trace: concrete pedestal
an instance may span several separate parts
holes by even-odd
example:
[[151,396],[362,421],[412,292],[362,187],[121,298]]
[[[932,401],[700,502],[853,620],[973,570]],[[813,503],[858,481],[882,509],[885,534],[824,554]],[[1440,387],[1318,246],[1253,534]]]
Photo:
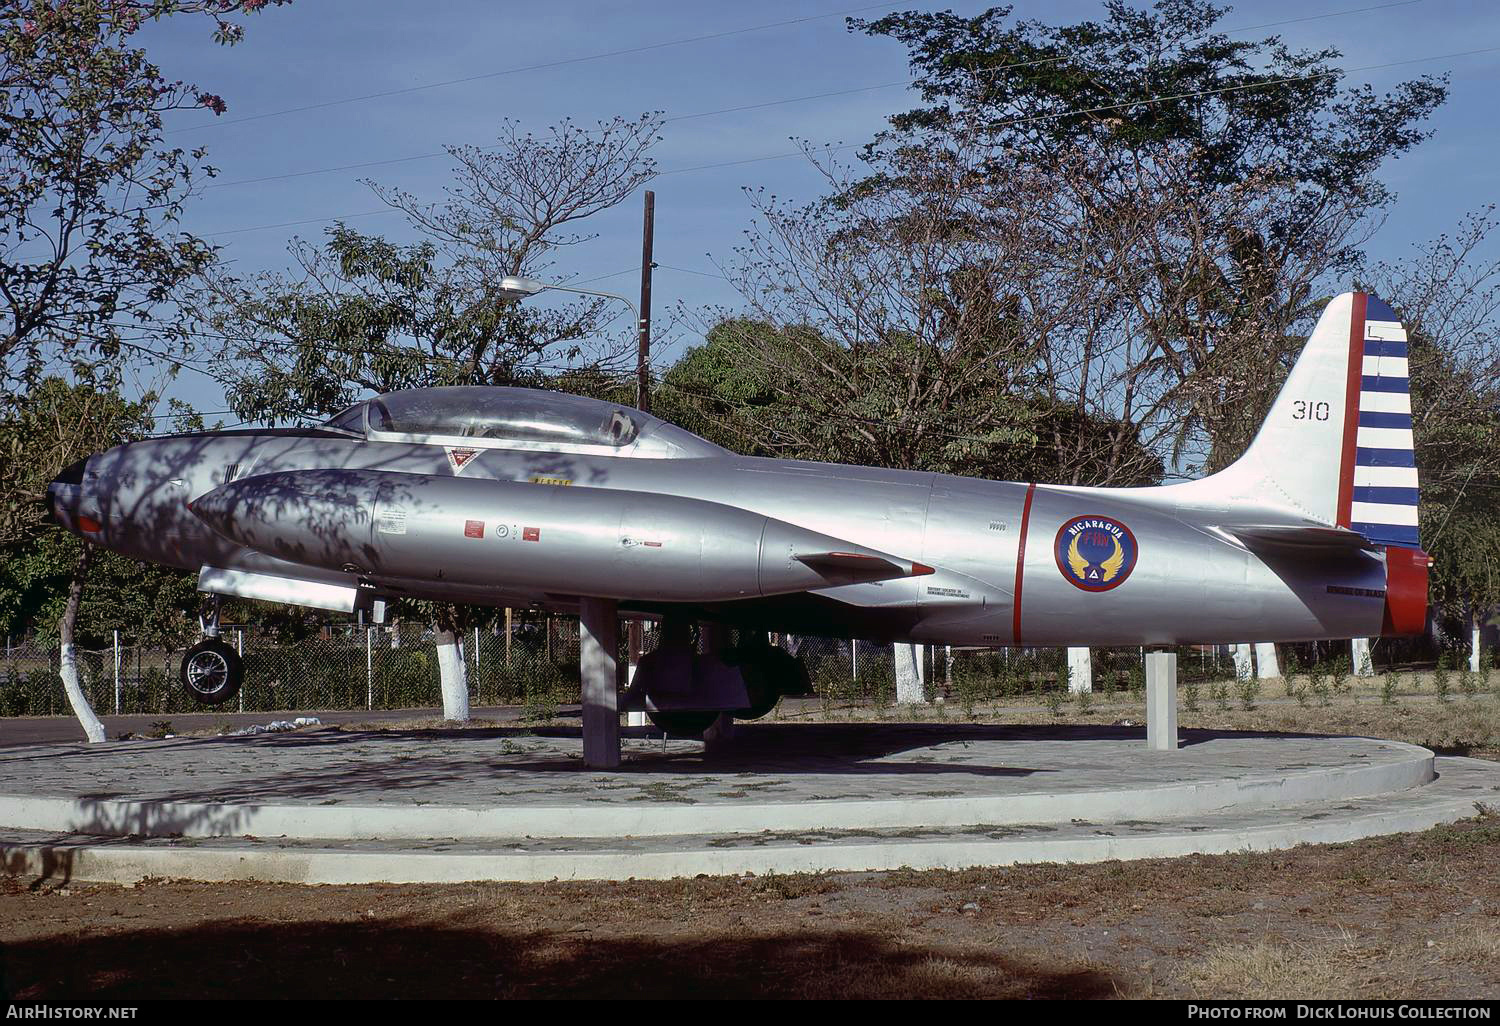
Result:
[[1147,747],[1154,750],[1176,750],[1178,746],[1177,701],[1177,657],[1175,652],[1150,652],[1145,655],[1147,718]]
[[584,764],[591,768],[606,769],[619,767],[621,760],[617,675],[618,625],[617,602],[608,599],[582,598],[580,602],[580,664],[582,691],[582,720]]

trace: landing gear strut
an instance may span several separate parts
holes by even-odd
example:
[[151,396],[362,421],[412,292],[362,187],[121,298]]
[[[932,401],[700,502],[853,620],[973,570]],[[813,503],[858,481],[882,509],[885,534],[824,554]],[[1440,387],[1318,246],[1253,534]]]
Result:
[[239,691],[243,682],[244,672],[243,661],[235,649],[219,639],[219,618],[221,599],[217,595],[213,597],[211,612],[203,619],[204,639],[187,650],[181,662],[180,678],[190,697],[200,704],[214,706],[221,705],[233,698]]

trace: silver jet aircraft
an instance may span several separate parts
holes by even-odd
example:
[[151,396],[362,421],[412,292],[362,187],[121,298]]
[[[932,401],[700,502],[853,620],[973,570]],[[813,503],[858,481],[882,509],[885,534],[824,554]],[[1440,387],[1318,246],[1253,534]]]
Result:
[[[733,657],[693,651],[689,626],[694,621],[739,627],[750,638],[772,631],[974,646],[1140,645],[1305,640],[1420,633],[1426,621],[1428,557],[1417,546],[1418,499],[1404,329],[1383,301],[1355,292],[1330,302],[1250,449],[1232,466],[1201,481],[1124,490],[990,481],[937,474],[738,456],[657,418],[614,404],[552,392],[496,387],[449,387],[395,392],[361,402],[319,427],[196,433],[124,444],[66,469],[49,489],[55,516],[85,539],[139,559],[196,570],[201,591],[381,617],[390,600],[409,598],[582,612],[586,630],[606,615],[611,640],[616,614],[662,620],[662,643],[641,662],[630,696],[668,730],[698,733],[723,710],[748,718],[768,712],[801,666],[770,644],[744,645]],[[208,638],[185,656],[182,679],[201,702],[222,703],[237,691],[243,667],[209,621]]]

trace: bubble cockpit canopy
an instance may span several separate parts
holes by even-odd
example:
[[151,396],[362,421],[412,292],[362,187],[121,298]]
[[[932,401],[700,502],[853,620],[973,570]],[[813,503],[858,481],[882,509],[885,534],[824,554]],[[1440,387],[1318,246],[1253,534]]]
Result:
[[327,422],[327,428],[366,434],[371,440],[452,442],[457,439],[479,447],[577,447],[659,458],[722,455],[724,450],[690,433],[628,406],[558,392],[497,386],[452,386],[390,392],[356,405]]

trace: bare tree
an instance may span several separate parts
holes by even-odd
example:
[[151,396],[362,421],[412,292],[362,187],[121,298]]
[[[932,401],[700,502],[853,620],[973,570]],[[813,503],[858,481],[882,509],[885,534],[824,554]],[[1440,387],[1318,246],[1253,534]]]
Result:
[[[498,291],[502,276],[568,279],[556,266],[559,251],[588,242],[580,223],[623,200],[656,173],[650,149],[659,140],[660,116],[648,113],[634,120],[617,118],[588,130],[566,121],[538,136],[504,122],[495,147],[450,147],[455,175],[444,200],[431,204],[403,191],[369,184],[383,200],[404,213],[422,241],[403,246],[335,224],[321,247],[293,242],[294,273],[267,273],[244,281],[220,275],[208,281],[197,299],[197,311],[212,333],[226,340],[220,359],[230,404],[246,420],[284,421],[334,413],[366,393],[436,385],[477,384],[545,386],[558,370],[608,364],[634,343],[634,324],[610,342],[607,333],[613,318],[600,300],[554,307],[518,305]],[[446,719],[468,719],[467,689],[458,638],[483,612],[442,604],[434,615]]]

